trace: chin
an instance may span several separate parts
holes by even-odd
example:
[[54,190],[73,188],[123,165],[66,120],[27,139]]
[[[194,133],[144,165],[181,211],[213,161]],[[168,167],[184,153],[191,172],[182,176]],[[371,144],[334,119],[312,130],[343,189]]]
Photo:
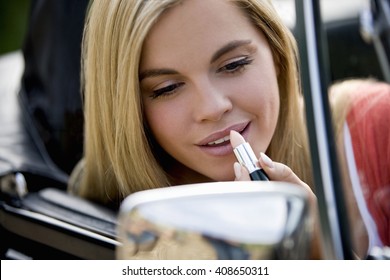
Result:
[[211,180],[214,181],[218,182],[221,181],[233,181],[235,180],[235,176],[233,171],[231,172],[228,173],[230,174],[212,174],[215,176],[210,176]]

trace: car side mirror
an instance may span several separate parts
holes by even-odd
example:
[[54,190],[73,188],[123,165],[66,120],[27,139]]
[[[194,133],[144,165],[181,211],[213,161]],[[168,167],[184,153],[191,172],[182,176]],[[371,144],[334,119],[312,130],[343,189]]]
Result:
[[265,259],[308,259],[311,236],[311,229],[309,215],[308,197],[304,190],[293,184],[278,182],[251,182],[217,182],[177,186],[143,191],[130,195],[125,199],[120,207],[118,224],[118,237],[121,244],[116,250],[116,255],[118,259]]

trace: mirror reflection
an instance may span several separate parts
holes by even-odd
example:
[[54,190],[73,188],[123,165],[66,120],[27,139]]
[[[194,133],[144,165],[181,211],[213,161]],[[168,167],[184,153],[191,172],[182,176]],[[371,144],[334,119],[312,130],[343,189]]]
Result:
[[303,259],[307,258],[310,238],[307,197],[304,192],[296,186],[291,184],[272,182],[222,182],[218,183],[207,183],[173,187],[146,191],[131,195],[124,201],[120,211],[119,234],[123,245],[117,249],[118,258],[123,259]]

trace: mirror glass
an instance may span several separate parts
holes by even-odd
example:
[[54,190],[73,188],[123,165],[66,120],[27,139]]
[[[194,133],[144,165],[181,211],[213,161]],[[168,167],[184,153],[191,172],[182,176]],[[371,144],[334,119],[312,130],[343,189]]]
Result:
[[134,194],[125,199],[120,209],[118,235],[122,245],[117,248],[117,258],[122,259],[304,259],[308,257],[308,241],[310,237],[307,198],[304,192],[298,187],[291,184],[276,182],[217,182],[179,186],[145,191]]

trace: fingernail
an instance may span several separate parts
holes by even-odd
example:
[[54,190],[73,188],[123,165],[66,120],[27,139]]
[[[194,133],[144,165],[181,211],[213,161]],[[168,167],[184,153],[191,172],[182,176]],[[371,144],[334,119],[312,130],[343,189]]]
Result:
[[273,162],[265,153],[261,152],[260,155],[261,158],[263,162],[267,167],[272,168],[274,167],[274,163]]
[[241,177],[242,174],[241,169],[241,165],[237,162],[235,162],[233,168],[234,166],[234,170],[235,176],[237,179]]

